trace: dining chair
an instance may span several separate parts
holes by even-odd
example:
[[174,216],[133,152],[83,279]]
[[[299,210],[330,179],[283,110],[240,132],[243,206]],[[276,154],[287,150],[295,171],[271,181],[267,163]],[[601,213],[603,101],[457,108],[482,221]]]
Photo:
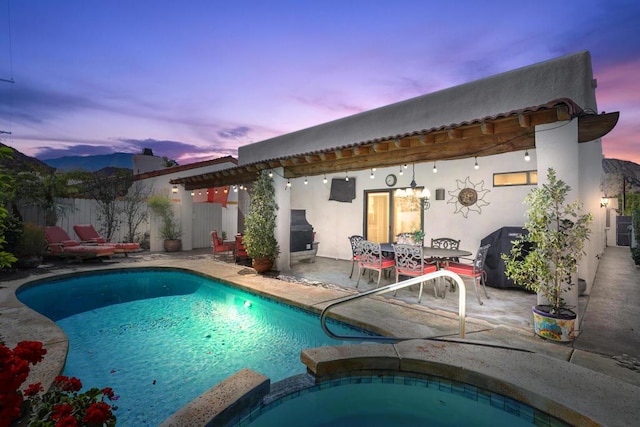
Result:
[[[394,244],[395,277],[397,284],[399,281],[399,275],[416,277],[437,271],[437,265],[425,262],[422,245]],[[424,282],[421,282],[418,298],[419,303],[421,300]],[[438,298],[437,284],[434,279],[434,294]],[[397,291],[393,294],[396,295]]]
[[431,238],[431,247],[435,248],[452,249],[459,249],[460,240],[456,240],[451,238],[442,237],[440,238]]
[[352,250],[351,265],[351,271],[349,277],[350,279],[352,276],[355,262],[358,260],[359,252],[358,243],[366,239],[363,236],[359,235],[353,235],[348,237],[349,240],[351,245]]
[[395,263],[395,259],[390,259],[383,256],[380,243],[375,243],[367,240],[363,240],[358,243],[357,258],[359,269],[358,276],[358,280],[356,284],[356,288],[358,287],[360,278],[365,269],[373,270],[378,272],[378,279],[376,287],[379,287],[381,279],[382,272],[394,267]]
[[[431,247],[435,248],[452,249],[459,249],[460,240],[456,240],[452,238],[443,237],[439,238],[431,238]],[[449,261],[460,262],[458,257],[449,259]],[[435,261],[434,259],[430,261]]]
[[239,234],[235,236],[234,259],[235,263],[238,263],[239,258],[240,259],[244,260],[248,258],[249,258],[248,254],[246,250],[246,246],[244,244],[242,235]]
[[231,242],[224,242],[222,238],[219,238],[216,229],[211,232],[211,246],[213,250],[214,259],[216,259],[216,254],[223,254],[221,253],[233,254],[235,248],[235,244]]
[[491,245],[487,244],[479,248],[475,258],[474,258],[470,264],[458,262],[451,262],[444,268],[447,270],[455,273],[459,275],[472,278],[474,282],[474,287],[479,304],[484,305],[478,293],[478,287],[482,284],[486,299],[490,298],[487,293],[485,284],[486,280],[486,274],[484,267],[488,251]]

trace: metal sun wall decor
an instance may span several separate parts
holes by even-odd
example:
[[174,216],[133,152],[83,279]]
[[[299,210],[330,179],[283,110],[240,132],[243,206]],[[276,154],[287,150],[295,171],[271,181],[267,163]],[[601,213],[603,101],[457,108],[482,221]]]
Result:
[[490,190],[486,189],[483,189],[484,181],[475,184],[471,182],[468,176],[465,181],[457,180],[457,189],[448,192],[451,197],[448,203],[457,205],[454,214],[462,213],[463,217],[467,218],[470,211],[473,211],[482,214],[482,207],[489,205],[489,203],[483,199]]

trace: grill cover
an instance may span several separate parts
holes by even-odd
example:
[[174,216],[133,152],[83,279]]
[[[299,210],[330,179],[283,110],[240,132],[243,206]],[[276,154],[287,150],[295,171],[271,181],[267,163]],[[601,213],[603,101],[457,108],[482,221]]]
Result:
[[487,278],[486,285],[497,288],[523,288],[514,284],[512,280],[508,279],[505,274],[505,266],[504,262],[501,258],[501,254],[509,254],[513,245],[512,242],[528,232],[524,228],[517,226],[507,226],[499,229],[490,234],[481,240],[481,245],[491,244],[485,262],[485,270],[487,274]]
[[291,210],[290,235],[290,252],[296,252],[313,249],[313,227],[306,220],[306,210]]

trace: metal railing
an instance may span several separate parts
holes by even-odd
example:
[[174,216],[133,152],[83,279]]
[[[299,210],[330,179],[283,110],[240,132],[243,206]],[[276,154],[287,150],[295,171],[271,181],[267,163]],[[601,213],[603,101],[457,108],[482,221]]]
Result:
[[459,289],[459,308],[458,312],[459,316],[459,332],[460,338],[464,338],[465,334],[466,287],[461,277],[455,273],[445,270],[438,270],[438,271],[372,290],[342,298],[330,304],[324,308],[321,314],[321,326],[325,333],[334,339],[343,340],[353,340],[362,341],[366,340],[379,341],[399,341],[413,339],[418,339],[421,337],[399,337],[377,336],[344,336],[336,334],[330,331],[326,323],[329,311],[336,307],[365,297],[379,295],[394,291],[430,280],[438,279],[442,277],[447,277],[455,280]]

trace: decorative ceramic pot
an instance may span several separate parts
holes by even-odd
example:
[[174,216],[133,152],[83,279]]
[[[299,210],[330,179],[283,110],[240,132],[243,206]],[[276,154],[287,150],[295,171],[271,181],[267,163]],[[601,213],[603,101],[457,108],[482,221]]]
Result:
[[547,305],[537,305],[532,308],[534,321],[534,332],[539,336],[552,340],[563,342],[571,342],[574,338],[574,331],[575,321],[577,316],[574,312],[568,309],[561,309],[559,314],[553,314],[549,313],[551,306]]
[[173,252],[180,251],[181,249],[181,240],[177,239],[165,239],[164,242],[164,250],[167,252]]
[[263,258],[256,258],[252,260],[252,267],[259,273],[263,273],[269,271],[273,266],[273,261],[271,258],[265,257],[261,257]]

